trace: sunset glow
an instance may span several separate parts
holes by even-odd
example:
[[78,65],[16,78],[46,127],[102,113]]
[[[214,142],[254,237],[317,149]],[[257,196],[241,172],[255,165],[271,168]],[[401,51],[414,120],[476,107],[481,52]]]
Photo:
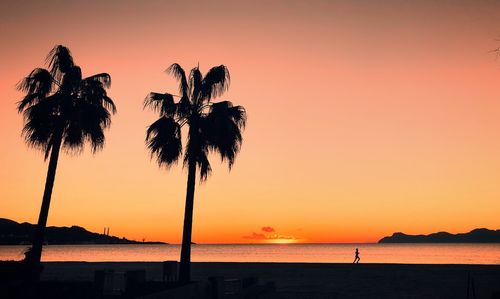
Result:
[[297,241],[293,239],[272,239],[274,240],[269,240],[269,243],[276,244],[287,244],[296,243]]
[[0,7],[0,154],[0,218],[36,223],[48,165],[41,152],[28,147],[21,136],[23,120],[15,108],[23,94],[15,89],[16,83],[36,67],[44,67],[45,56],[55,44],[67,45],[85,76],[108,71],[113,79],[108,94],[118,106],[102,150],[93,155],[88,147],[80,154],[61,152],[47,225],[58,226],[78,225],[97,233],[110,226],[110,234],[131,239],[175,243],[181,242],[187,173],[181,162],[169,169],[159,168],[145,146],[146,128],[158,117],[142,105],[149,91],[178,93],[178,81],[163,71],[174,62],[189,70],[198,65],[204,74],[212,66],[223,64],[230,70],[231,84],[227,92],[215,101],[229,100],[246,108],[248,119],[241,150],[231,171],[216,155],[209,156],[213,172],[206,182],[197,184],[194,205],[193,241],[197,243],[341,243],[374,242],[399,230],[411,234],[425,234],[438,231],[465,232],[478,227],[500,229],[500,62],[490,50],[500,47],[500,2],[422,1],[363,1],[356,4],[348,1],[262,1],[259,6],[252,1],[209,1],[186,5],[178,1],[49,1],[30,2],[1,2]]

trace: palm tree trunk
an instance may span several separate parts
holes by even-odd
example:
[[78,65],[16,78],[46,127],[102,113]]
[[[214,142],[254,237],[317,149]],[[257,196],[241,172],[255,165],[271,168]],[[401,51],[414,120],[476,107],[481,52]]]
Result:
[[32,246],[26,256],[26,260],[35,266],[40,264],[42,249],[48,215],[52,193],[56,172],[61,143],[62,136],[57,136],[55,141],[51,149],[50,159],[46,179],[45,187],[38,222],[34,233]]
[[186,200],[184,220],[183,233],[180,262],[179,279],[180,284],[184,284],[190,282],[190,272],[191,250],[192,228],[193,215],[194,197],[196,177],[196,160],[191,158],[189,161],[188,170],[188,176],[187,187]]

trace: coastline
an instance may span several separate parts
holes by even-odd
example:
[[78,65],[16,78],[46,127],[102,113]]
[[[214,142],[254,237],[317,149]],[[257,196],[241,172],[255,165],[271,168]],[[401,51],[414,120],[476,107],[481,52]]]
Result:
[[[465,296],[469,272],[474,280],[477,298],[491,298],[493,292],[500,292],[500,265],[440,264],[378,264],[302,263],[279,263],[193,262],[192,267],[193,280],[205,280],[211,276],[222,276],[229,278],[257,277],[262,282],[275,281],[279,298],[432,298],[459,298]],[[44,262],[43,280],[73,280],[90,281],[94,279],[94,270],[111,269],[116,271],[139,270],[146,270],[146,280],[161,280],[162,266],[161,262]]]
[[[274,244],[238,245],[216,244],[210,245],[198,244],[192,246],[192,262],[258,262],[281,263],[349,263],[353,261],[355,248],[359,248],[362,263],[391,264],[389,263],[407,264],[500,264],[500,244]],[[42,261],[51,262],[67,261],[106,262],[159,262],[167,260],[178,260],[180,253],[180,245],[128,244],[124,245],[45,245]],[[28,246],[0,246],[0,260],[19,260],[24,257],[23,253]]]

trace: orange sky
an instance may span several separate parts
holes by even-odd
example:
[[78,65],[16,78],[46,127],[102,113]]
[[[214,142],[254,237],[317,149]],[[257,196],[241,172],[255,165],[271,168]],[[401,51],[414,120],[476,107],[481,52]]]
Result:
[[187,174],[180,165],[168,171],[159,169],[144,146],[145,130],[156,116],[142,109],[143,100],[149,91],[177,92],[177,82],[163,72],[174,61],[189,69],[199,64],[202,71],[221,63],[229,67],[233,84],[223,98],[247,107],[248,123],[242,150],[231,173],[212,156],[213,175],[196,190],[193,241],[203,243],[269,242],[271,238],[295,238],[302,242],[372,242],[395,231],[426,233],[441,230],[463,232],[477,227],[500,228],[500,61],[487,51],[500,46],[500,2],[493,1],[383,1],[376,4],[366,1],[224,1],[181,4],[171,1],[45,1],[0,3],[0,217],[32,222],[37,220],[47,166],[41,153],[27,147],[21,138],[22,118],[16,113],[15,104],[21,97],[14,85],[34,68],[43,65],[45,56],[56,43],[68,46],[85,75],[108,71],[113,81],[109,94],[118,106],[104,150],[93,156],[87,150],[82,156],[61,156],[49,216],[49,225],[79,225],[100,233],[106,225],[114,236],[179,243],[181,236]]

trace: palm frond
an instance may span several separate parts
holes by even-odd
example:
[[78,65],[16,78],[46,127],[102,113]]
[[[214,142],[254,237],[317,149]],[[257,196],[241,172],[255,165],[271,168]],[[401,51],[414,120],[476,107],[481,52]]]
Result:
[[64,143],[63,144],[66,150],[79,152],[83,150],[85,142],[89,142],[93,153],[103,148],[105,140],[104,130],[110,126],[111,122],[111,114],[104,106],[83,100],[79,100],[74,102],[74,108],[66,115],[67,123],[63,138]]
[[46,62],[47,62],[49,66],[50,72],[55,79],[60,82],[64,74],[69,71],[70,68],[74,66],[74,62],[69,49],[61,45],[56,45],[49,53],[46,58]]
[[148,127],[146,135],[146,142],[152,157],[155,156],[158,164],[161,166],[166,166],[167,168],[177,162],[182,152],[181,131],[179,124],[172,118],[163,116]]
[[181,118],[182,119],[188,119],[190,116],[192,112],[192,106],[188,97],[183,95],[177,104],[177,116]]
[[114,114],[117,113],[117,109],[115,104],[113,100],[107,96],[103,96],[102,100],[103,100],[102,104],[106,109],[110,111]]
[[[213,170],[208,160],[208,154],[209,150],[204,140],[198,136],[188,135],[188,138],[185,152],[184,153],[183,166],[187,168],[193,160],[200,172],[200,181],[205,181]],[[192,137],[198,138],[197,142],[193,142]]]
[[21,113],[25,108],[30,106],[35,105],[40,101],[44,99],[44,96],[43,96],[38,93],[33,93],[31,94],[27,94],[21,101],[17,102],[17,105],[18,113]]
[[226,117],[232,120],[240,129],[244,129],[246,125],[247,117],[245,108],[241,106],[233,106],[232,102],[228,101],[220,101],[222,102],[213,103],[210,107],[210,112],[208,112],[214,116],[219,115],[222,117]]
[[210,111],[202,120],[201,124],[202,138],[208,149],[219,153],[222,161],[228,161],[229,168],[231,169],[234,163],[236,155],[241,150],[242,138],[242,130],[246,124],[246,113],[244,108],[240,106],[234,106],[228,101],[221,102],[212,104]]
[[60,122],[60,117],[57,112],[59,104],[59,95],[55,94],[42,101],[30,106],[24,110],[23,115],[25,122],[22,132],[23,137],[28,145],[41,150],[45,152],[47,159],[47,155],[50,150],[54,133],[55,133]]
[[71,93],[76,89],[82,84],[82,72],[80,67],[75,65],[71,66],[71,68],[70,66],[64,74],[61,80],[59,91],[63,93]]
[[78,88],[78,92],[79,98],[96,105],[102,106],[113,113],[116,113],[116,107],[112,99],[108,97],[103,83],[99,80],[89,80],[85,79],[80,82],[80,84]]
[[25,92],[29,94],[36,93],[42,93],[47,94],[51,91],[53,78],[49,71],[45,69],[41,68],[35,68],[30,74],[19,82],[16,86],[18,90]]
[[212,169],[208,159],[208,152],[200,152],[202,153],[198,156],[197,163],[200,170],[200,181],[206,181],[211,173]]
[[212,67],[203,79],[201,83],[201,98],[209,100],[217,97],[221,95],[229,88],[230,82],[230,77],[228,69],[223,65]]
[[78,120],[79,116],[76,112],[72,120],[67,124],[63,138],[63,146],[67,152],[73,152],[78,153],[83,150],[84,140],[84,136],[81,123]]
[[144,99],[144,108],[149,107],[155,112],[159,113],[161,117],[161,115],[166,115],[172,117],[175,115],[177,108],[172,94],[166,93],[162,93],[164,94],[154,92],[150,92],[148,96]]
[[109,74],[105,73],[101,73],[91,76],[87,77],[82,81],[96,81],[101,82],[104,88],[109,88],[111,85],[111,77]]
[[48,70],[41,68],[36,68],[26,77],[20,81],[17,85],[17,89],[26,93],[26,95],[18,104],[18,110],[19,112],[23,111],[25,107],[35,104],[42,99],[48,95],[52,91],[53,80],[52,76]]
[[200,93],[201,88],[201,84],[203,77],[198,67],[191,69],[189,80],[189,92],[194,102],[198,101]]
[[178,81],[179,79],[179,90],[182,96],[188,96],[188,85],[186,77],[185,72],[182,67],[178,64],[174,63],[166,69],[167,74],[172,74]]

